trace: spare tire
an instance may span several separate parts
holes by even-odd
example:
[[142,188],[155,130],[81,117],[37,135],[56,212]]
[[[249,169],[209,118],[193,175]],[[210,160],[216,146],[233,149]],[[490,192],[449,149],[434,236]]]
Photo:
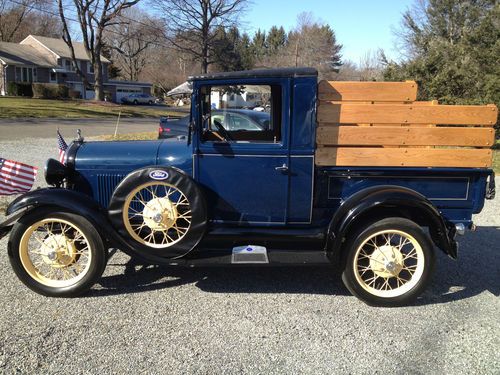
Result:
[[184,256],[194,248],[202,238],[205,232],[207,224],[207,212],[206,205],[202,190],[192,178],[178,168],[153,166],[136,170],[125,177],[115,189],[108,208],[108,215],[113,225],[131,247],[146,254],[168,258],[176,258]]

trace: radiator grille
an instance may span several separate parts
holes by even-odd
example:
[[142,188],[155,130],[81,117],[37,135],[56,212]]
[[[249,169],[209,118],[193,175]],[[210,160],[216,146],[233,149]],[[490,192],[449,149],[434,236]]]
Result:
[[97,193],[99,203],[104,207],[108,207],[111,197],[116,187],[125,176],[120,174],[98,174],[97,177],[98,192]]

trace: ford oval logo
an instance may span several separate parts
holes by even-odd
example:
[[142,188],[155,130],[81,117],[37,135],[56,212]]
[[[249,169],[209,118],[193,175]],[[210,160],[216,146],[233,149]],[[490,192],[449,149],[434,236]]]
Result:
[[164,180],[168,178],[169,176],[169,175],[166,171],[160,170],[155,170],[149,173],[150,178],[154,179],[155,180]]

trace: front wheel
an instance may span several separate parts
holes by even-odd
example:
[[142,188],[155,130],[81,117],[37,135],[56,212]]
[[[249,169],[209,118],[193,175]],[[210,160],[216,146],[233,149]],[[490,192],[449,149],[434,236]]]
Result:
[[429,238],[417,224],[409,220],[401,218],[387,218],[372,224],[361,230],[348,240],[345,248],[347,252],[344,261],[344,270],[342,276],[344,283],[351,293],[370,305],[387,307],[407,305],[416,299],[426,287],[430,279],[434,264],[434,253],[433,246]]
[[21,281],[32,290],[42,295],[56,297],[74,297],[86,292],[101,276],[106,263],[106,255],[104,246],[100,236],[91,223],[82,216],[67,212],[42,210],[28,214],[20,219],[13,228],[9,241],[9,258],[14,271]]

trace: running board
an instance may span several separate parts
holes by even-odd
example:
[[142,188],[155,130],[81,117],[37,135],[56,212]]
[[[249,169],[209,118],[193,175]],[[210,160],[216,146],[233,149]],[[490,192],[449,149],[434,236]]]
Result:
[[256,245],[248,245],[244,246],[240,246],[232,248],[232,253],[231,264],[255,264],[270,263],[267,255],[267,250],[265,247]]

